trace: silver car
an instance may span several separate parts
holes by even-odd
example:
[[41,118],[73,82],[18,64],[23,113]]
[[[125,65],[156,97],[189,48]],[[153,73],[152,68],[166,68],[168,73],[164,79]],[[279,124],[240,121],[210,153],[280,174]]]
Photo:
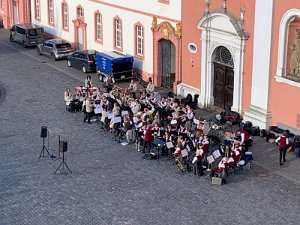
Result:
[[61,39],[49,39],[38,45],[37,45],[36,49],[38,54],[40,55],[44,55],[49,56],[55,61],[59,59],[65,59],[67,58],[74,53],[75,50],[74,49],[69,42],[67,42]]

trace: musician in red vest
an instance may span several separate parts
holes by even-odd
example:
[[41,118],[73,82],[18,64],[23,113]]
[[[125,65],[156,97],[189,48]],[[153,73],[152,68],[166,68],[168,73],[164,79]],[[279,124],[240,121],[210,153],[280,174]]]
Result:
[[279,159],[280,165],[283,165],[282,160],[283,158],[283,162],[286,162],[286,153],[289,142],[288,139],[286,131],[281,137],[278,137],[275,141],[279,146],[279,151],[280,155]]
[[149,125],[146,126],[148,127],[144,130],[144,134],[143,141],[144,139],[143,149],[143,153],[145,153],[145,150],[148,146],[148,151],[150,155],[151,146],[152,148],[152,143],[153,139],[152,132]]
[[239,131],[239,133],[241,137],[241,146],[242,144],[245,148],[245,150],[246,152],[251,145],[252,141],[250,134],[249,133],[249,132],[243,129]]

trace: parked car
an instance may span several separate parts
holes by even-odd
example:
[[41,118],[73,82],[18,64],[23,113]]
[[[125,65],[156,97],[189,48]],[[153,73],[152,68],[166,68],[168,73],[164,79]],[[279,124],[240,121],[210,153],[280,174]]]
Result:
[[13,41],[21,43],[23,46],[24,47],[31,46],[35,46],[43,42],[44,40],[44,31],[43,27],[38,26],[34,24],[14,24],[10,30],[10,41],[14,42]]
[[61,39],[49,39],[38,45],[37,45],[36,49],[38,54],[40,55],[44,55],[49,56],[55,61],[59,59],[67,58],[74,53],[74,49],[69,42],[67,42]]
[[81,69],[83,73],[90,72],[95,72],[96,70],[96,51],[92,50],[86,50],[82,51],[77,51],[72,54],[68,59],[67,63],[69,67],[73,67]]

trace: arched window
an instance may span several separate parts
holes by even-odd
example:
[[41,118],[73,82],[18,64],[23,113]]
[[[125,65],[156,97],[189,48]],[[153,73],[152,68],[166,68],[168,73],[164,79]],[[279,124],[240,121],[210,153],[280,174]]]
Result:
[[141,23],[136,23],[134,27],[135,33],[135,56],[139,58],[143,58],[144,56],[144,28]]
[[102,45],[103,41],[103,27],[102,14],[98,11],[96,11],[94,15],[95,15],[95,41],[101,43]]
[[53,26],[54,24],[54,0],[48,0],[48,24]]
[[123,34],[122,25],[122,21],[119,17],[115,17],[113,21],[114,21],[114,47],[116,50],[123,51]]
[[68,31],[69,27],[68,6],[67,2],[63,1],[62,4],[62,24],[63,30]]
[[41,12],[40,9],[40,0],[35,0],[34,4],[35,2],[35,18],[36,20],[40,20],[41,19],[40,16],[41,16],[40,13]]
[[219,46],[215,51],[213,58],[213,62],[217,62],[218,63],[229,67],[234,68],[234,64],[232,56],[230,52],[226,47],[222,46]]
[[80,4],[78,7],[77,5],[77,13],[76,11],[77,18],[82,19],[84,18],[84,10]]

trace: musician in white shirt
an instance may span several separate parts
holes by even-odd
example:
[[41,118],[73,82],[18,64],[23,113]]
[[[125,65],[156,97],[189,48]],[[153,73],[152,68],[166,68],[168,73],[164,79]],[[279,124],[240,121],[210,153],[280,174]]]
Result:
[[153,83],[151,82],[153,81],[149,81],[148,85],[147,86],[146,91],[152,93],[155,89],[155,87]]

